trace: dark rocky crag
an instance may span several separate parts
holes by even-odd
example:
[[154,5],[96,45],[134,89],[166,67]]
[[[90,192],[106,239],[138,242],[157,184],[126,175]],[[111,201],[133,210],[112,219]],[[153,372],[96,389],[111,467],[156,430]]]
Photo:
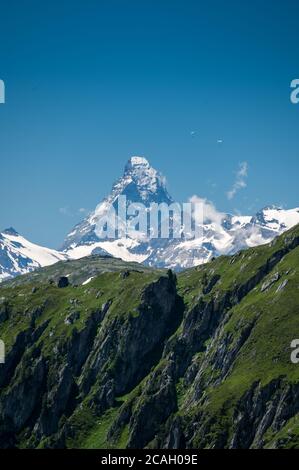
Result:
[[[205,265],[185,271],[177,276],[171,272],[143,269],[122,262],[112,261],[113,269],[109,270],[109,260],[105,259],[105,268],[86,284],[71,282],[62,289],[50,277],[50,267],[0,287],[0,337],[4,339],[7,351],[5,364],[0,364],[0,447],[54,448],[59,447],[114,448],[255,448],[299,447],[299,366],[290,361],[290,343],[299,333],[299,228],[295,227],[267,245],[247,250],[230,257],[221,257]],[[55,267],[55,276],[72,273],[72,262]],[[78,260],[73,268],[78,273]]]

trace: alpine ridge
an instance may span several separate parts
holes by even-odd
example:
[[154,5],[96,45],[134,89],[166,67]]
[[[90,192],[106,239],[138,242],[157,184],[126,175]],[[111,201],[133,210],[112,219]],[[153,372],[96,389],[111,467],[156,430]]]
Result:
[[[154,169],[144,157],[135,156],[130,158],[125,167],[123,176],[113,185],[111,192],[96,208],[93,212],[74,228],[65,239],[62,249],[70,258],[79,258],[95,253],[108,253],[113,256],[122,258],[123,260],[140,262],[153,267],[166,267],[179,270],[208,262],[213,257],[225,254],[233,254],[244,248],[265,244],[284,231],[299,223],[299,208],[288,210],[273,206],[266,207],[253,216],[236,216],[228,214],[217,214],[217,217],[209,217],[209,209],[202,228],[203,237],[199,239],[159,239],[124,237],[113,240],[101,239],[96,233],[96,224],[100,217],[104,216],[110,204],[116,207],[119,196],[126,196],[127,204],[140,202],[147,206],[154,202],[159,204],[163,203],[170,204],[174,202],[166,187],[165,178]],[[208,210],[210,204],[205,202]]]
[[113,184],[110,194],[102,200],[88,216],[74,227],[65,239],[60,251],[45,248],[31,243],[12,229],[0,233],[0,282],[20,274],[24,274],[42,266],[47,266],[60,260],[78,259],[95,254],[120,258],[124,261],[142,263],[150,267],[169,268],[179,271],[183,269],[203,264],[218,256],[233,254],[245,248],[257,246],[267,243],[280,234],[299,223],[299,208],[288,209],[272,206],[265,207],[254,215],[235,215],[219,213],[215,208],[211,211],[212,204],[204,199],[204,218],[201,237],[192,239],[179,238],[150,238],[147,234],[141,237],[133,236],[119,236],[113,239],[101,238],[97,232],[97,222],[107,214],[111,205],[117,210],[119,196],[126,196],[127,206],[132,203],[141,203],[147,208],[153,203],[170,205],[174,200],[168,191],[165,178],[155,169],[150,164],[146,158],[138,156],[132,156],[125,166],[123,175]]
[[[207,263],[176,274],[172,271],[154,269],[106,256],[96,255],[84,259],[64,261],[2,283],[0,287],[0,336],[6,347],[5,363],[0,363],[0,448],[175,449],[232,448],[299,448],[299,364],[291,359],[292,343],[299,330],[299,224],[266,245],[247,249],[231,256],[221,256]],[[60,283],[67,276],[68,282]]]
[[55,263],[60,260],[65,260],[68,258],[66,254],[37,245],[30,242],[18,233],[13,228],[9,228],[0,233],[0,282],[4,280],[8,279],[17,275],[28,273],[42,266],[47,266]]

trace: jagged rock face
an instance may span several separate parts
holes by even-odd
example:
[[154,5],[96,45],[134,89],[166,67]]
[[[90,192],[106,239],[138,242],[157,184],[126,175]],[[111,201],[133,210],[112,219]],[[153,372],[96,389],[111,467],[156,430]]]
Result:
[[111,195],[114,203],[116,198],[121,194],[126,196],[129,203],[132,202],[141,202],[146,205],[148,205],[153,202],[161,203],[162,202],[169,204],[173,201],[166,188],[165,181],[162,175],[158,173],[155,169],[151,167],[148,161],[142,157],[131,157],[125,167],[124,174],[113,187]]
[[77,246],[88,245],[92,245],[97,242],[101,241],[96,232],[96,225],[98,220],[105,215],[110,204],[117,210],[119,197],[125,195],[127,202],[127,206],[132,203],[141,203],[148,207],[152,202],[171,204],[173,201],[167,190],[163,176],[150,166],[149,162],[144,157],[131,157],[125,167],[123,176],[116,181],[112,188],[111,192],[96,208],[91,214],[73,229],[66,239],[62,248],[63,250],[68,251],[72,254],[75,254],[71,249]]
[[[11,281],[0,289],[0,335],[7,343],[6,363],[0,366],[0,447],[27,447],[192,448],[262,448],[299,447],[297,424],[299,417],[299,367],[290,360],[290,344],[299,331],[299,228],[295,227],[267,246],[247,250],[229,257],[221,257],[208,264],[177,274],[146,269],[141,272],[128,265],[118,270],[112,259],[113,270],[100,272],[86,285],[69,285],[63,289],[44,281],[43,272],[22,282]],[[66,263],[72,279],[72,269],[78,271],[78,261]]]
[[[147,375],[157,359],[162,353],[163,343],[175,330],[181,320],[183,306],[176,292],[175,277],[149,273],[149,281],[141,279],[142,273],[127,271],[127,275],[123,277],[123,272],[112,273],[123,292],[118,292],[119,298],[111,298],[103,302],[105,291],[98,297],[94,289],[83,294],[85,298],[93,297],[93,303],[99,307],[92,309],[85,319],[83,327],[80,323],[82,312],[82,298],[69,298],[70,310],[75,305],[79,312],[69,314],[66,318],[72,317],[72,321],[65,321],[61,324],[62,317],[58,319],[58,325],[53,326],[50,319],[38,324],[47,309],[47,301],[39,309],[38,315],[31,309],[21,313],[28,318],[28,327],[17,335],[15,343],[8,352],[5,364],[1,371],[1,384],[2,389],[0,415],[3,426],[0,426],[0,446],[5,447],[7,443],[14,445],[17,434],[25,428],[28,429],[27,439],[35,447],[42,439],[50,438],[53,445],[64,442],[72,430],[68,423],[61,427],[60,421],[63,416],[68,417],[78,408],[85,398],[91,394],[87,401],[99,415],[115,404],[116,397],[124,394],[133,388]],[[136,282],[141,283],[141,289],[136,299],[136,306],[128,310],[123,307],[128,289],[134,289]],[[13,322],[18,313],[14,311],[10,300],[6,300],[4,323]],[[68,289],[76,290],[67,286],[61,289],[53,283],[44,289],[63,293],[68,298]],[[65,332],[62,337],[54,332],[62,327]],[[41,295],[42,286],[30,295]],[[46,346],[45,342],[52,337],[51,346]]]

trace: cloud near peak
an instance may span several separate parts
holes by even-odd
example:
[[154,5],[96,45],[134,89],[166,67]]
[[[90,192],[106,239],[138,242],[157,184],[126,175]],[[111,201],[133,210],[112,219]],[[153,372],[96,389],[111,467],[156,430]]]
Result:
[[232,187],[227,193],[227,198],[231,201],[239,190],[245,188],[247,185],[246,179],[248,175],[248,163],[245,161],[239,164],[239,168],[236,174],[236,178],[234,183]]
[[203,222],[206,223],[210,222],[216,224],[221,225],[221,223],[225,217],[225,214],[217,210],[213,203],[204,198],[202,198],[196,195],[194,195],[188,199],[193,204],[197,203],[202,205],[203,213]]

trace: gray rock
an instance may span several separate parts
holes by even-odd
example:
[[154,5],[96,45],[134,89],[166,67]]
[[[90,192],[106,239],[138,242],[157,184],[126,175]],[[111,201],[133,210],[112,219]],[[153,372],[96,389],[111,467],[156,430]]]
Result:
[[65,288],[69,286],[69,281],[67,277],[63,276],[59,278],[57,282],[57,287],[60,288]]
[[261,287],[261,292],[263,292],[270,288],[273,284],[279,280],[281,276],[280,275],[277,271],[276,273],[264,282]]
[[66,316],[64,322],[65,324],[70,325],[74,323],[74,322],[80,318],[80,312],[76,311],[75,311]]
[[126,271],[120,273],[120,277],[123,279],[125,279],[130,275],[130,271],[126,270]]
[[287,284],[288,283],[288,279],[285,279],[278,287],[276,291],[276,293],[283,290]]

